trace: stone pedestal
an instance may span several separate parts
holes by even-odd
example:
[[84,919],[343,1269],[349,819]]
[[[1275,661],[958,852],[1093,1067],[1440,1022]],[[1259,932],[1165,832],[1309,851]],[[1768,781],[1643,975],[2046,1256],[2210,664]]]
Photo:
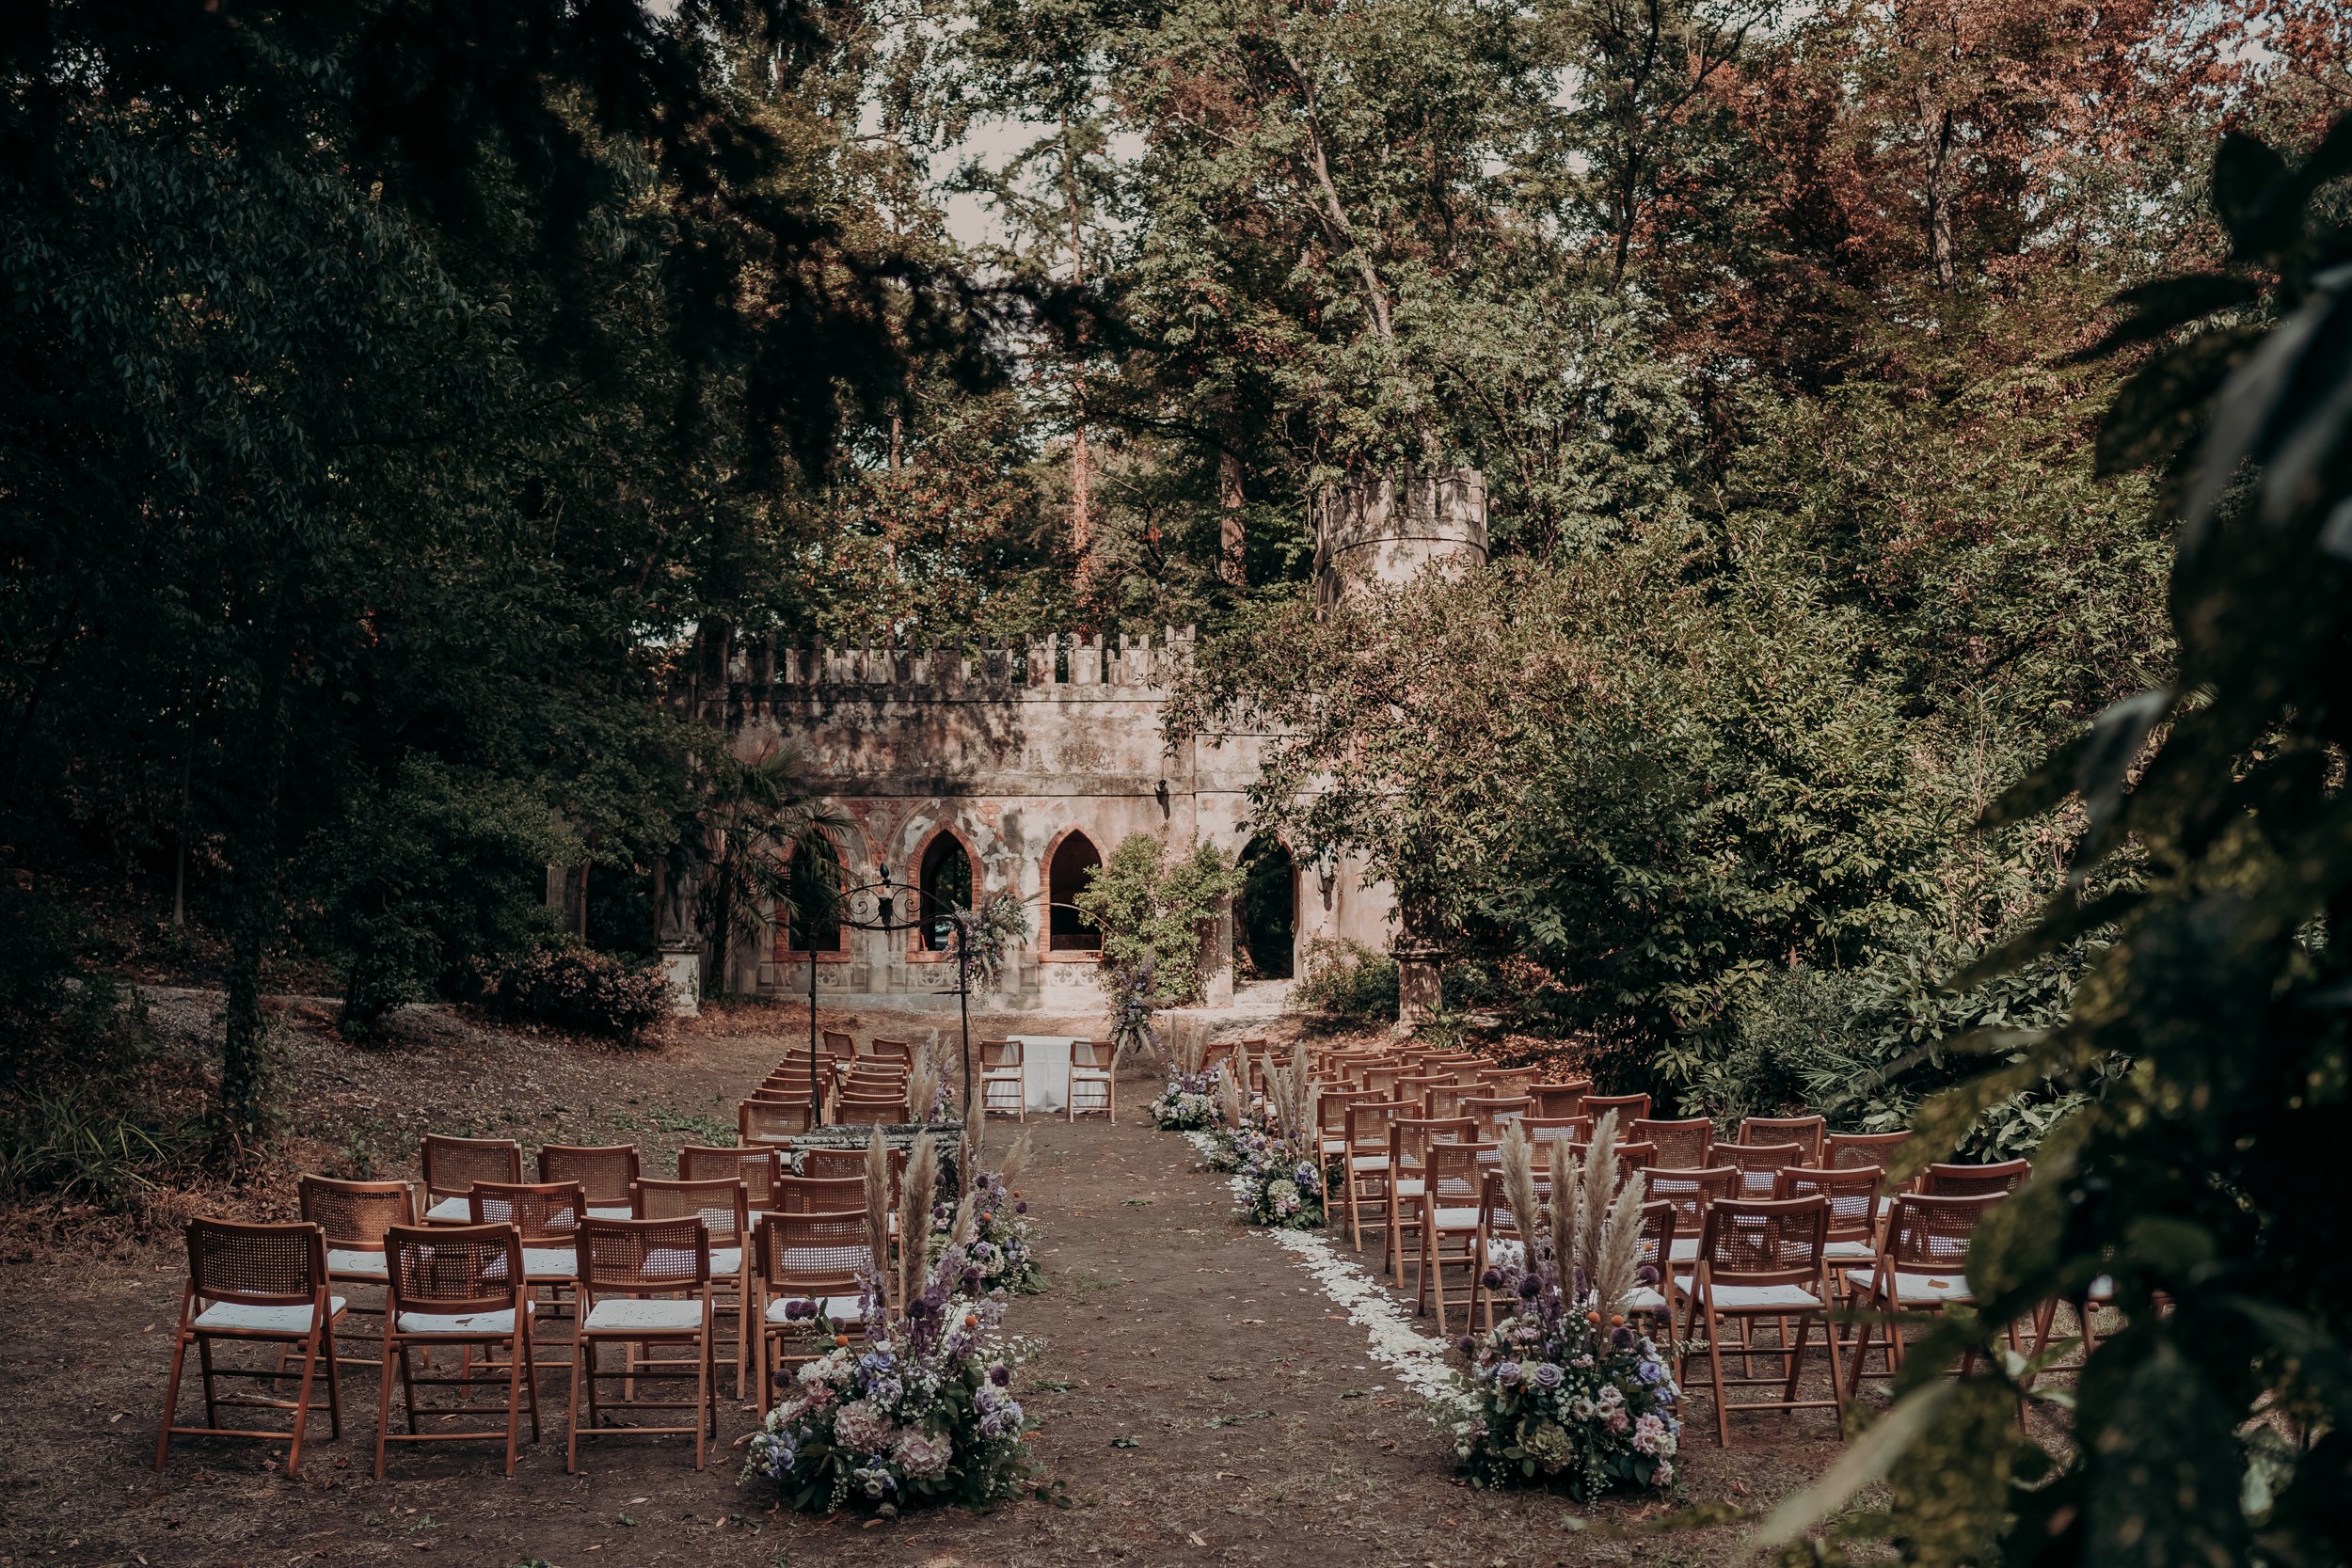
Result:
[[1399,1023],[1409,1030],[1434,1019],[1442,1008],[1438,949],[1399,944],[1392,951],[1399,967]]
[[702,959],[699,949],[665,948],[660,952],[659,964],[671,987],[673,1014],[676,1016],[698,1017]]

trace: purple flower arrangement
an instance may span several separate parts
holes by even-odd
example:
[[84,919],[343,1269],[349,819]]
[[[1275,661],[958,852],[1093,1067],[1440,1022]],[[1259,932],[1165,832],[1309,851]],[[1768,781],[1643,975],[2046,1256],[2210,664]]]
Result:
[[1468,1414],[1454,1426],[1459,1471],[1475,1485],[1559,1487],[1581,1501],[1613,1489],[1664,1490],[1673,1483],[1680,1430],[1677,1410],[1680,1395],[1665,1357],[1644,1333],[1622,1315],[1567,1304],[1547,1259],[1539,1257],[1532,1269],[1490,1267],[1482,1282],[1502,1301],[1520,1304],[1485,1335],[1464,1336],[1458,1346],[1471,1365],[1464,1379]]
[[1286,1138],[1252,1128],[1236,1145],[1241,1156],[1234,1177],[1238,1213],[1246,1222],[1279,1228],[1313,1228],[1325,1225],[1324,1187],[1317,1165]]
[[965,1249],[970,1269],[977,1274],[981,1291],[1004,1290],[1015,1294],[1035,1294],[1046,1290],[1044,1277],[1036,1259],[1036,1238],[1025,1202],[1009,1187],[1001,1175],[982,1172],[974,1178],[973,1190],[976,1199],[974,1232]]
[[[895,1320],[877,1308],[877,1281],[867,1280],[862,1335],[833,1335],[841,1343],[791,1373],[778,1373],[778,1402],[751,1441],[743,1479],[764,1481],[794,1508],[819,1512],[856,1506],[888,1516],[915,1506],[947,1502],[979,1508],[1013,1495],[1024,1470],[1021,1445],[1027,1419],[1009,1389],[1013,1369],[1027,1348],[1002,1332],[1007,1289],[985,1289],[976,1244],[945,1246],[930,1272],[923,1292]],[[791,1316],[814,1319],[813,1304],[793,1304]]]
[[1156,1127],[1164,1131],[1203,1131],[1216,1127],[1221,1119],[1215,1074],[1208,1072],[1186,1072],[1179,1069],[1170,1072],[1166,1087],[1149,1107]]

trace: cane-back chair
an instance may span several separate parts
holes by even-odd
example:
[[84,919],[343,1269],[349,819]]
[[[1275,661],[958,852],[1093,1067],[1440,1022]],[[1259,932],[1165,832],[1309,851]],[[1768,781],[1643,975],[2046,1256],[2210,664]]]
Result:
[[1025,1120],[1026,1085],[1025,1043],[1019,1040],[980,1041],[979,1046],[979,1078],[983,1114],[1013,1114],[1018,1120]]
[[[1719,1443],[1729,1445],[1729,1417],[1734,1413],[1825,1408],[1836,1411],[1841,1426],[1845,1397],[1833,1330],[1825,1249],[1830,1222],[1829,1201],[1817,1196],[1781,1200],[1724,1199],[1709,1205],[1700,1248],[1690,1274],[1677,1277],[1706,1342]],[[1830,1364],[1830,1399],[1802,1399],[1800,1381],[1815,1319],[1820,1320]],[[1753,1325],[1767,1318],[1781,1325],[1778,1344],[1758,1348],[1749,1336]],[[1728,1389],[1777,1387],[1779,1398],[1731,1404]],[[1776,1357],[1782,1368],[1777,1376],[1752,1376],[1758,1357]],[[1724,1342],[1724,1322],[1740,1322],[1743,1338],[1737,1350]],[[1736,1356],[1741,1363],[1741,1376],[1726,1376],[1724,1362]]]
[[1752,1116],[1743,1117],[1739,1132],[1738,1143],[1750,1146],[1766,1146],[1789,1143],[1797,1144],[1802,1151],[1801,1163],[1808,1167],[1818,1167],[1824,1164],[1823,1153],[1826,1135],[1826,1117],[1819,1115],[1791,1117],[1771,1117]]
[[[239,1436],[289,1443],[287,1474],[297,1472],[317,1372],[325,1367],[331,1437],[340,1435],[340,1383],[332,1335],[347,1301],[331,1293],[323,1231],[313,1223],[247,1224],[199,1218],[185,1227],[188,1275],[174,1337],[169,1378],[153,1467],[162,1471],[174,1435]],[[177,1402],[186,1354],[192,1346],[198,1350],[206,1424],[195,1428],[177,1424]],[[290,1351],[301,1356],[295,1398],[222,1393],[217,1385],[224,1379],[264,1381],[277,1389]],[[222,1427],[222,1408],[290,1411],[291,1433]],[[264,1370],[217,1366],[214,1347],[224,1342],[273,1348],[278,1353]]]
[[634,1218],[650,1220],[700,1217],[708,1235],[714,1318],[732,1313],[736,1323],[736,1386],[739,1399],[745,1395],[751,1347],[752,1295],[750,1248],[752,1219],[746,1189],[739,1180],[731,1176],[705,1180],[642,1180],[633,1186]]
[[[350,1181],[306,1174],[299,1179],[298,1194],[301,1218],[319,1226],[326,1242],[327,1275],[336,1287],[372,1286],[381,1289],[387,1282],[385,1238],[393,1226],[413,1226],[417,1223],[414,1190],[406,1181]],[[354,1303],[346,1310],[350,1317],[377,1316],[381,1309]],[[338,1354],[342,1364],[373,1366],[375,1357]]]
[[[708,1441],[717,1429],[709,1235],[699,1216],[671,1219],[586,1220],[580,1238],[580,1324],[574,1339],[566,1468],[576,1472],[580,1440],[618,1435],[694,1434],[696,1469],[705,1466]],[[610,1418],[620,1412],[691,1410],[691,1426],[621,1426]],[[692,1401],[634,1399],[637,1384],[680,1381],[691,1377],[696,1387]],[[615,1344],[629,1347],[624,1367],[610,1370],[600,1364],[600,1351]],[[683,1348],[690,1358],[654,1358],[654,1347]],[[619,1399],[604,1396],[598,1385],[627,1379]]]
[[759,1332],[756,1358],[763,1401],[779,1397],[778,1371],[787,1362],[806,1361],[827,1353],[836,1342],[824,1330],[852,1328],[860,1319],[866,1274],[880,1290],[882,1268],[873,1256],[866,1216],[861,1208],[830,1212],[771,1213],[762,1219],[755,1235]]
[[[397,1227],[388,1236],[388,1308],[380,1375],[374,1475],[382,1480],[389,1443],[505,1439],[504,1473],[513,1475],[522,1411],[528,1407],[533,1442],[541,1435],[532,1339],[534,1306],[526,1281],[523,1242],[513,1225],[497,1223],[459,1227]],[[471,1402],[476,1390],[503,1387],[506,1419],[502,1429],[423,1430],[423,1423],[480,1415]],[[419,1404],[419,1387],[455,1388],[460,1403],[436,1408]],[[395,1376],[405,1415],[405,1433],[391,1432]],[[432,1353],[446,1347],[463,1352],[453,1370]],[[411,1355],[421,1346],[428,1353],[421,1370]]]
[[631,1205],[630,1189],[640,1177],[642,1159],[636,1145],[596,1146],[572,1146],[548,1144],[539,1150],[537,1160],[541,1183],[576,1182],[583,1189],[592,1215],[598,1218],[628,1218]]
[[518,1184],[524,1179],[520,1143],[511,1140],[472,1139],[427,1133],[421,1141],[421,1164],[425,1191],[425,1222],[429,1224],[471,1224],[466,1195],[477,1180]]
[[1713,1141],[1713,1123],[1707,1117],[1674,1119],[1638,1118],[1625,1123],[1623,1135],[1630,1140],[1647,1142],[1657,1149],[1657,1163],[1669,1167],[1686,1169],[1706,1168]]

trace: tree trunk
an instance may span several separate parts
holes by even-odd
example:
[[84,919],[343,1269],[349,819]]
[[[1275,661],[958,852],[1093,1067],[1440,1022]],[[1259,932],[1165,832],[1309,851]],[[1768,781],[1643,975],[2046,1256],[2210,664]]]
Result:
[[258,764],[247,776],[255,786],[251,808],[235,844],[230,958],[225,980],[226,1000],[221,1080],[212,1136],[214,1160],[239,1175],[250,1169],[265,1139],[268,1076],[261,990],[261,972],[277,909],[281,860],[278,844],[281,785],[287,741],[283,709],[287,653],[273,635],[264,687],[256,715]]
[[1929,257],[1932,274],[1939,288],[1952,288],[1957,282],[1956,251],[1947,182],[1955,127],[1950,111],[1938,103],[1931,85],[1923,84],[1917,88],[1923,152],[1925,214]]
[[1236,588],[1247,586],[1246,559],[1245,509],[1242,465],[1232,451],[1222,451],[1219,461],[1220,539],[1218,570],[1221,579]]

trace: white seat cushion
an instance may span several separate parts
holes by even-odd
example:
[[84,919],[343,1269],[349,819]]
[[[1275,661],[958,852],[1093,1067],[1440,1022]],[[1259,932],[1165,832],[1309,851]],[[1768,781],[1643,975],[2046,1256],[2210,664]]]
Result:
[[2095,1278],[2089,1287],[2088,1295],[2091,1301],[2104,1304],[2112,1300],[2116,1289],[2112,1277],[2104,1275]]
[[1319,1151],[1325,1155],[1333,1155],[1344,1153],[1348,1147],[1345,1137],[1325,1135],[1319,1141]]
[[427,1209],[424,1216],[427,1223],[449,1224],[469,1224],[471,1220],[470,1201],[465,1195],[438,1199]]
[[1694,1262],[1698,1257],[1701,1238],[1694,1236],[1684,1237],[1678,1236],[1672,1242],[1671,1259],[1676,1262]]
[[351,1275],[378,1280],[388,1278],[388,1265],[386,1255],[380,1251],[346,1249],[329,1249],[326,1255],[328,1271],[334,1276]]
[[1419,1197],[1423,1196],[1425,1188],[1422,1179],[1417,1178],[1400,1178],[1394,1183],[1394,1194],[1400,1197]]
[[[206,1332],[240,1332],[295,1335],[307,1334],[311,1326],[313,1309],[310,1305],[267,1307],[223,1302],[210,1306],[195,1319],[195,1328]],[[332,1295],[329,1307],[329,1319],[345,1311],[346,1298]]]
[[1456,1208],[1439,1207],[1436,1212],[1436,1226],[1440,1230],[1475,1231],[1478,1227],[1480,1211],[1475,1207],[1462,1207]]
[[1386,1155],[1358,1155],[1350,1158],[1349,1166],[1352,1172],[1384,1172],[1389,1168]]
[[734,1276],[739,1273],[742,1265],[743,1249],[739,1246],[713,1247],[710,1252],[710,1270],[714,1278]]
[[792,1301],[815,1301],[828,1318],[838,1321],[858,1319],[863,1302],[857,1297],[781,1297],[769,1302],[765,1319],[771,1323],[783,1324],[795,1321],[787,1317],[787,1308]]
[[1871,1261],[1876,1258],[1876,1250],[1871,1243],[1860,1241],[1840,1241],[1828,1243],[1825,1247],[1825,1257],[1833,1262]]
[[[457,1337],[509,1337],[515,1332],[515,1312],[507,1309],[464,1314],[403,1313],[398,1317],[397,1329],[404,1334]],[[526,1300],[525,1313],[535,1313],[535,1304]]]
[[665,1333],[699,1331],[703,1322],[703,1307],[699,1301],[627,1298],[613,1298],[596,1301],[583,1325],[587,1332],[618,1334],[632,1331]]
[[1663,1314],[1667,1307],[1666,1299],[1660,1291],[1645,1287],[1636,1287],[1622,1299],[1625,1310]]
[[[1801,1285],[1785,1284],[1766,1286],[1715,1285],[1708,1295],[1698,1299],[1709,1300],[1717,1310],[1819,1310],[1822,1305],[1816,1295]],[[1695,1275],[1677,1276],[1677,1287],[1687,1295],[1693,1294]]]
[[[1958,1272],[1933,1275],[1898,1271],[1894,1275],[1898,1306],[1927,1306],[1947,1304],[1969,1304],[1973,1302],[1964,1275]],[[1872,1289],[1876,1271],[1872,1268],[1846,1270],[1846,1277],[1856,1289],[1867,1292]]]
[[610,1206],[591,1206],[585,1211],[589,1217],[606,1220],[627,1220],[634,1217],[632,1209],[628,1205]]
[[569,1280],[576,1277],[578,1266],[576,1248],[568,1246],[550,1246],[533,1245],[523,1248],[524,1270],[528,1278]]

